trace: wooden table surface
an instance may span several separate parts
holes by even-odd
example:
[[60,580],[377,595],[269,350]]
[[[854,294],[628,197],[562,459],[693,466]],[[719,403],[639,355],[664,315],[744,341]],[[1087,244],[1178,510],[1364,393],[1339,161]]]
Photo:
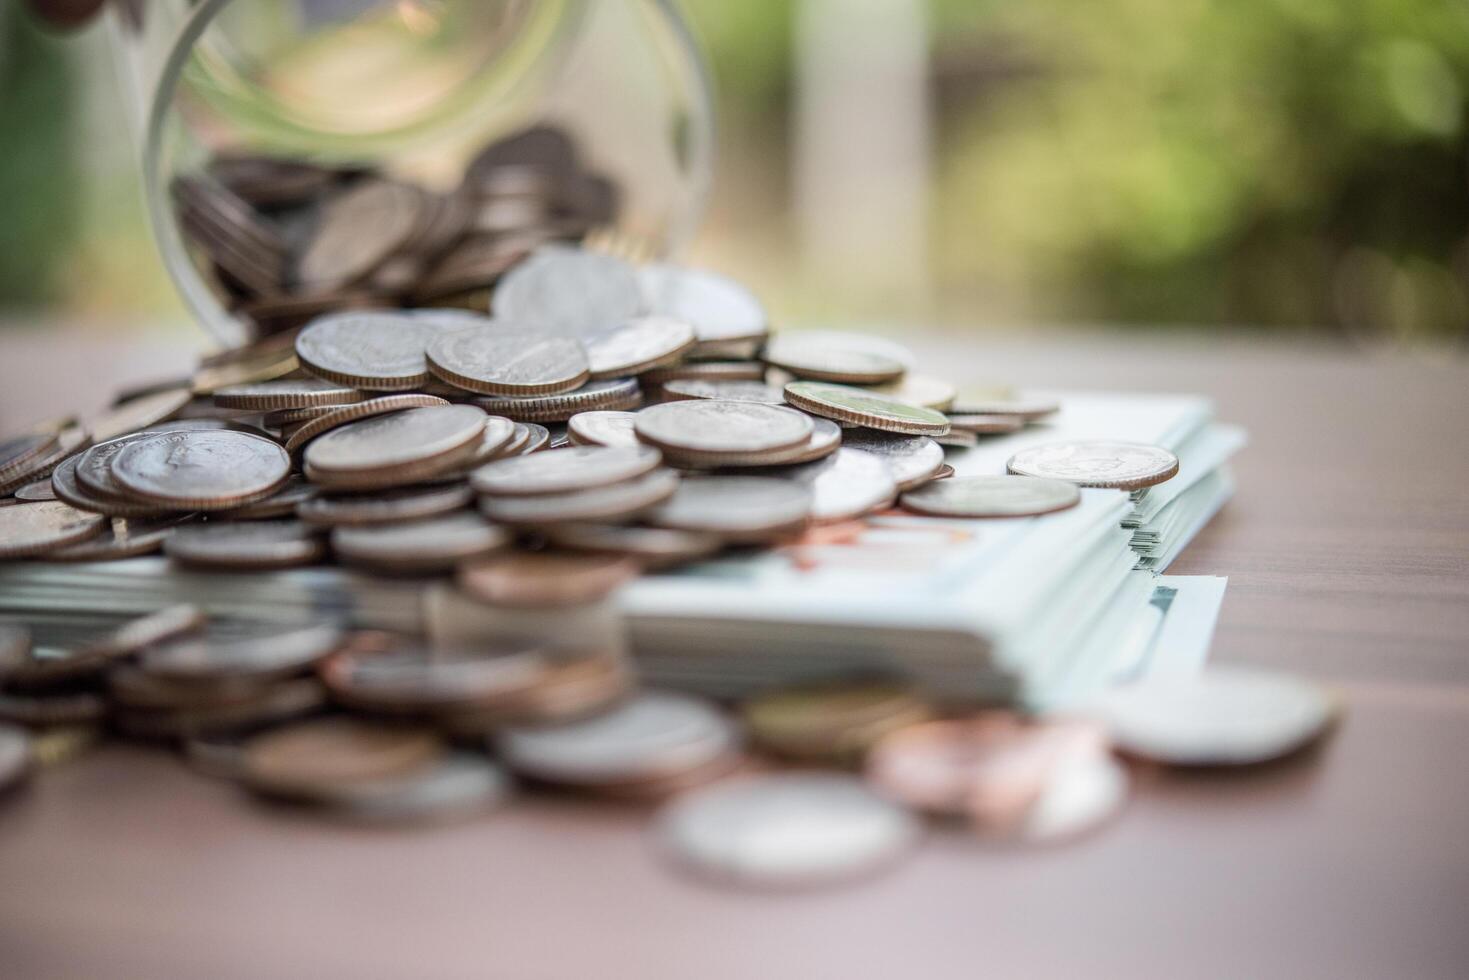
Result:
[[[1337,684],[1350,705],[1344,724],[1321,750],[1286,764],[1238,774],[1137,773],[1136,794],[1118,821],[1076,844],[1029,852],[990,850],[958,831],[934,831],[915,858],[887,876],[856,887],[797,895],[756,895],[712,889],[681,878],[655,859],[639,808],[532,799],[464,825],[405,831],[351,829],[280,815],[187,770],[163,752],[110,746],[45,774],[0,811],[0,973],[5,978],[451,977],[504,978],[1045,977],[1466,977],[1469,968],[1469,474],[1469,361],[1137,333],[1038,339],[912,340],[924,361],[966,381],[1006,380],[1023,385],[1205,392],[1217,399],[1220,417],[1247,425],[1253,442],[1238,461],[1239,494],[1171,570],[1230,576],[1213,659],[1273,665]],[[189,363],[184,349],[61,332],[0,334],[0,429],[104,401],[113,381],[161,375]]]

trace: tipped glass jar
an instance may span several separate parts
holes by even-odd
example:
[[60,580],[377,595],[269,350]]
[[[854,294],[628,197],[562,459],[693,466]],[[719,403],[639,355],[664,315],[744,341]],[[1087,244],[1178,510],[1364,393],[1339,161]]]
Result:
[[498,272],[547,241],[585,241],[633,258],[663,257],[681,246],[699,221],[712,169],[713,113],[706,64],[675,2],[654,0],[126,0],[111,8],[140,146],[148,209],[165,264],[192,312],[220,342],[233,346],[292,327],[319,313],[346,308],[462,306],[483,311]]

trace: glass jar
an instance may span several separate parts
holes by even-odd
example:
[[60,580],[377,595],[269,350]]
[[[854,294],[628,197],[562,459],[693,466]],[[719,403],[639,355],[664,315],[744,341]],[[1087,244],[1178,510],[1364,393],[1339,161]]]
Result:
[[687,240],[700,218],[712,170],[713,111],[706,63],[674,0],[127,0],[112,7],[151,221],[166,266],[191,311],[220,342],[233,346],[292,326],[317,313],[346,307],[459,305],[482,309],[497,270],[543,240],[586,240],[635,258],[667,256]]

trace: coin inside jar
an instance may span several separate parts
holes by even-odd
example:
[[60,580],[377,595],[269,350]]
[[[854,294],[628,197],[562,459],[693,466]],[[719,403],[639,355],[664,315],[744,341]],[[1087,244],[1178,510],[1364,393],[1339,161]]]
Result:
[[1133,443],[1097,441],[1079,441],[1043,445],[1024,449],[1012,456],[1007,465],[1009,472],[1022,475],[1062,480],[1084,487],[1136,490],[1162,483],[1177,474],[1180,463],[1174,454],[1160,447]]
[[900,503],[905,510],[936,516],[978,518],[1017,517],[1040,515],[1068,509],[1080,503],[1081,495],[1075,484],[1062,481],[1012,475],[982,475],[956,478],[933,482],[903,494]]

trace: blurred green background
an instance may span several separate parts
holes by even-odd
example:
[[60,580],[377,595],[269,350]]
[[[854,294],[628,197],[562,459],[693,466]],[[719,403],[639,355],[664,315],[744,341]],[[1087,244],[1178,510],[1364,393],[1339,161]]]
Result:
[[[1441,0],[1105,0],[1101,2],[943,0],[852,3],[841,0],[688,0],[685,5],[714,65],[719,88],[720,144],[715,196],[694,257],[752,283],[789,319],[1018,327],[1064,324],[1192,325],[1340,334],[1414,344],[1461,344],[1469,331],[1469,5]],[[0,5],[0,118],[7,149],[0,157],[0,309],[165,320],[182,316],[150,244],[104,29],[97,25],[63,39],[43,32],[14,4]]]

